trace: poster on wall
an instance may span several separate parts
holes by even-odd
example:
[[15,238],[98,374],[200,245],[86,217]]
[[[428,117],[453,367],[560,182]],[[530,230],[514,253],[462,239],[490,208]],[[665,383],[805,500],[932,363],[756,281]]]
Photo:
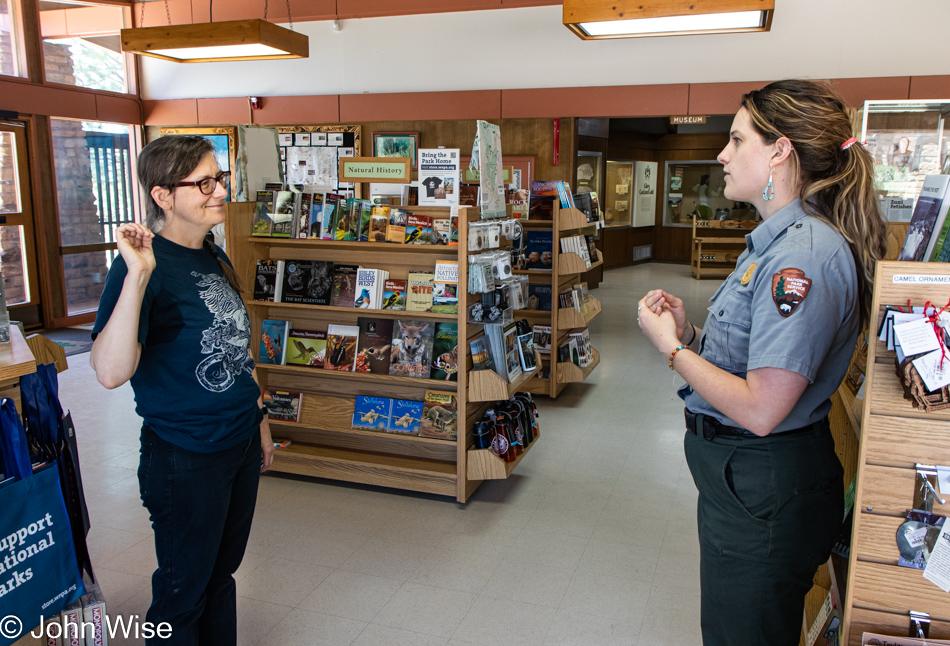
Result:
[[419,149],[418,162],[418,173],[420,189],[419,196],[419,206],[449,206],[459,204],[460,156],[460,149]]
[[655,222],[657,192],[658,162],[641,162],[637,161],[635,165],[635,180],[633,196],[634,204],[633,223],[634,227],[654,226]]
[[505,193],[500,134],[499,126],[479,120],[472,155],[472,160],[478,159],[481,219],[502,218],[506,216]]
[[334,191],[347,197],[360,197],[360,190],[354,183],[338,181],[339,157],[355,156],[355,151],[360,149],[361,126],[355,125],[310,126],[304,125],[276,126],[284,182],[289,185],[301,185],[316,186],[324,190]]

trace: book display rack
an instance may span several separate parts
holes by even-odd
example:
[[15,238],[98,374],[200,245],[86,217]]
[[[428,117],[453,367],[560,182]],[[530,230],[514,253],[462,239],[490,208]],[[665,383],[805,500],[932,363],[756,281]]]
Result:
[[[917,624],[912,613],[929,614],[929,638],[950,640],[950,597],[932,582],[923,578],[922,570],[898,566],[899,553],[896,537],[909,509],[918,509],[919,465],[950,465],[950,410],[927,412],[914,407],[904,396],[902,386],[896,372],[896,355],[873,333],[878,329],[885,305],[922,306],[929,301],[939,307],[947,302],[950,267],[946,263],[890,262],[878,262],[870,327],[872,334],[868,349],[853,527],[841,643],[851,646],[860,645],[864,631],[894,635],[917,636]],[[950,504],[943,504],[938,496],[931,496],[933,513],[944,516],[950,513]]]
[[[734,270],[738,257],[746,247],[744,236],[759,223],[752,221],[720,220],[704,220],[694,216],[692,226],[691,275],[698,280],[704,278],[719,278],[727,276]],[[710,232],[717,232],[713,236]]]
[[557,349],[566,341],[570,330],[585,327],[602,312],[602,304],[594,297],[590,295],[588,312],[583,314],[575,308],[561,308],[558,295],[580,281],[582,274],[603,265],[602,251],[596,250],[597,256],[588,268],[583,259],[574,252],[561,252],[559,238],[587,233],[592,234],[596,229],[596,222],[589,223],[584,213],[576,208],[562,208],[555,202],[552,220],[521,220],[525,230],[548,229],[554,231],[552,250],[552,270],[519,270],[514,273],[528,276],[531,285],[549,285],[551,290],[551,311],[529,310],[517,310],[514,318],[526,318],[534,325],[549,325],[551,329],[551,354],[541,358],[545,367],[544,376],[538,376],[529,380],[524,390],[531,393],[557,397],[568,383],[584,381],[600,362],[600,354],[592,347],[593,361],[583,368],[569,361],[558,361]]
[[[507,478],[528,450],[512,462],[506,462],[487,449],[473,448],[473,427],[490,404],[522,390],[534,373],[528,373],[511,385],[490,371],[473,371],[469,342],[482,328],[466,321],[465,299],[459,298],[458,314],[366,309],[253,300],[253,283],[258,260],[321,260],[386,270],[392,279],[406,279],[411,270],[431,271],[437,260],[458,262],[458,284],[463,290],[468,281],[466,244],[447,246],[257,237],[250,236],[255,203],[228,203],[227,252],[244,285],[253,339],[261,339],[262,320],[287,320],[300,329],[321,330],[332,324],[354,326],[360,316],[400,320],[444,321],[457,324],[460,352],[456,381],[330,370],[301,366],[257,363],[261,388],[300,393],[299,422],[270,420],[274,437],[292,440],[289,446],[275,450],[274,471],[432,493],[465,502],[484,479]],[[457,392],[458,441],[353,429],[354,406],[359,396],[421,401],[428,390]],[[479,209],[462,207],[459,211],[459,241],[467,241],[468,223],[479,219]],[[449,207],[411,207],[412,213],[449,218]]]

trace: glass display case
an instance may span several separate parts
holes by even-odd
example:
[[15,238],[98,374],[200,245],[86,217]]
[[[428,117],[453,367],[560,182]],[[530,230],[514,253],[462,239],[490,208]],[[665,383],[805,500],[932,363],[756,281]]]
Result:
[[634,204],[634,191],[633,187],[635,162],[631,160],[607,160],[606,165],[606,174],[605,197],[601,202],[605,217],[605,227],[610,228],[628,227],[632,225],[632,216]]
[[720,219],[747,220],[756,218],[755,209],[750,205],[726,199],[722,194],[725,187],[723,166],[714,160],[685,161],[681,160],[670,160],[665,162],[664,216],[662,225],[670,227],[691,227],[694,213],[702,219]]
[[[578,151],[576,160],[577,166],[576,186],[574,189],[576,193],[581,193],[592,192],[597,193],[600,200],[603,197],[600,191],[602,167],[602,153],[594,151]],[[602,209],[605,205],[601,204]]]
[[927,174],[950,173],[950,143],[944,133],[946,115],[950,112],[950,101],[866,101],[862,110],[860,139],[874,159],[875,180],[885,215],[891,221],[908,221]]

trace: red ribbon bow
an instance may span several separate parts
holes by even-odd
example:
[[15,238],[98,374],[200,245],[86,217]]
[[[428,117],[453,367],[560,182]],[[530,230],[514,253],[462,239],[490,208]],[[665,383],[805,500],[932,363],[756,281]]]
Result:
[[[942,371],[944,361],[947,357],[947,349],[944,340],[944,333],[942,328],[939,324],[939,318],[940,314],[950,310],[950,299],[947,304],[937,311],[936,305],[932,305],[928,300],[924,308],[924,313],[926,320],[932,324],[938,339],[941,350],[941,355],[940,368]],[[928,309],[932,309],[933,313],[928,315]]]

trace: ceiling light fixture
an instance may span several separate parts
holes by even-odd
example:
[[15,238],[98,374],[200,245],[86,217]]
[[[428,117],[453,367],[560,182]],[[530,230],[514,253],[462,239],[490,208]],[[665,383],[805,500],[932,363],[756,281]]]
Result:
[[[293,27],[289,0],[286,4],[291,30],[267,21],[267,3],[265,2],[264,19],[257,19],[177,25],[172,25],[167,0],[164,1],[169,24],[165,26],[143,27],[121,30],[120,35],[123,52],[153,57],[174,62],[192,63],[307,58],[309,54],[309,36],[292,31]],[[144,0],[143,1],[140,25],[144,23]]]
[[774,0],[563,0],[563,24],[584,40],[663,36],[753,32],[770,30],[774,8]]

